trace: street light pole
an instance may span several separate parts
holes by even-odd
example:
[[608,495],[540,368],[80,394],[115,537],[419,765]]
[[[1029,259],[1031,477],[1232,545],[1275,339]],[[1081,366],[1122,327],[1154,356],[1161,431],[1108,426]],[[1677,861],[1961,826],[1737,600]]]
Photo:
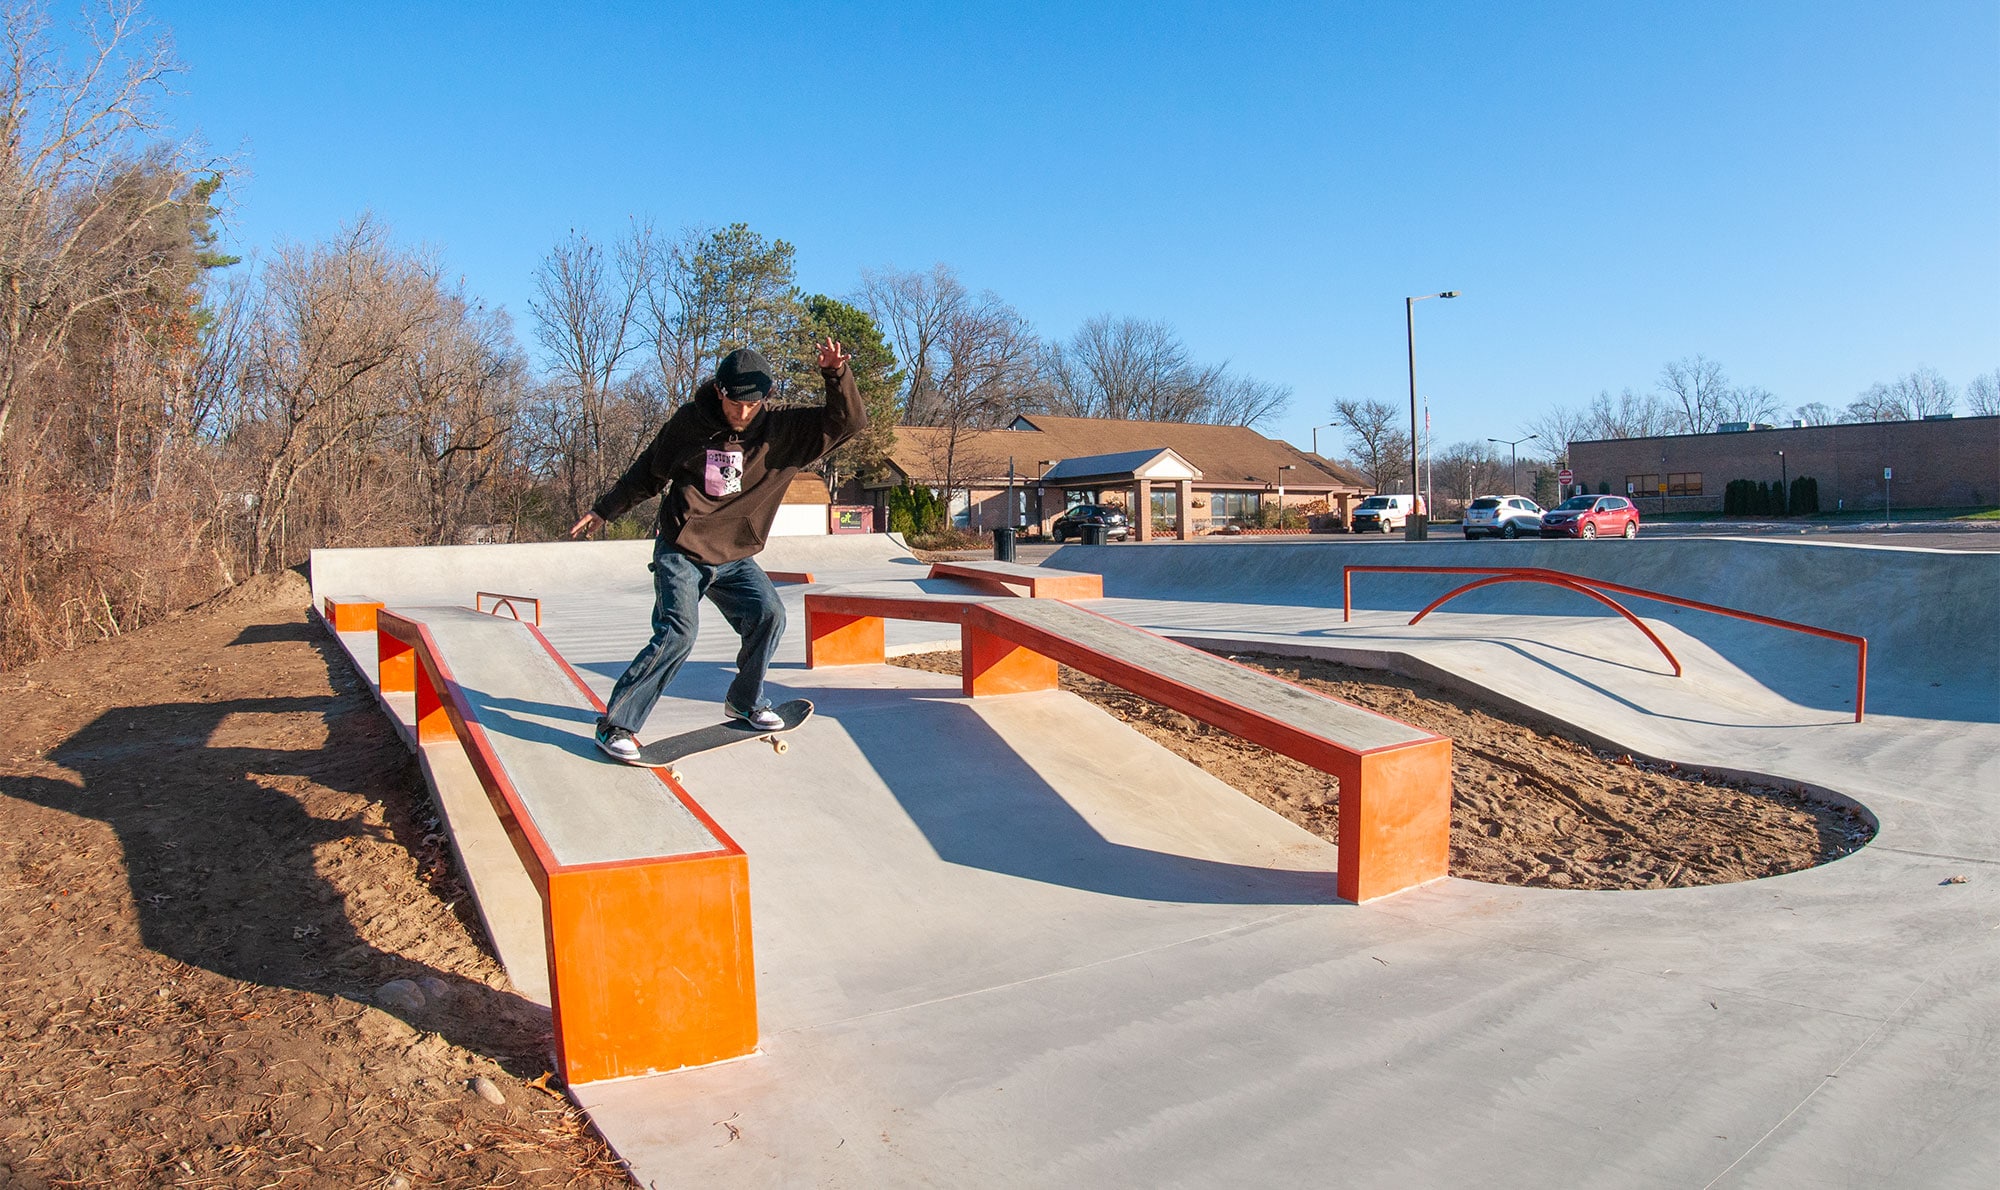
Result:
[[[1420,435],[1417,410],[1417,389],[1414,367],[1414,324],[1413,309],[1415,301],[1433,298],[1456,298],[1461,291],[1443,291],[1435,294],[1406,297],[1406,336],[1408,352],[1411,428],[1411,490],[1414,500],[1420,495],[1419,458]],[[1427,538],[1427,525],[1429,510],[1427,506],[1422,517],[1413,515],[1406,523],[1405,532],[1406,540],[1423,540]]]
[[1514,440],[1504,440],[1489,437],[1488,442],[1504,443],[1510,446],[1510,484],[1515,495],[1520,495],[1520,486],[1518,482],[1518,467],[1516,447],[1519,443],[1539,438],[1539,434],[1531,434],[1523,438]]
[[1336,428],[1341,423],[1324,423],[1311,427],[1312,443],[1312,449],[1315,456],[1319,455],[1317,447],[1317,430],[1320,428]]

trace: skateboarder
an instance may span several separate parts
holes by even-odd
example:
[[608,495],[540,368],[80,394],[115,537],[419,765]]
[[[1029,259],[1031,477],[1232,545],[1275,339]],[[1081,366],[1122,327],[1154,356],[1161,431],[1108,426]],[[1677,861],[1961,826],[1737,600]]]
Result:
[[742,639],[735,678],[726,692],[724,711],[762,730],[785,725],[763,694],[765,673],[785,626],[780,596],[753,556],[762,550],[792,476],[867,425],[867,416],[843,346],[828,336],[817,357],[825,387],[825,407],[764,409],[773,381],[766,357],[750,347],[730,352],[689,403],[676,411],[620,479],[569,531],[570,538],[583,537],[663,489],[652,564],[656,593],[651,639],[617,680],[594,735],[599,748],[619,761],[632,762],[641,750],[634,735],[693,647],[701,598],[711,600]]

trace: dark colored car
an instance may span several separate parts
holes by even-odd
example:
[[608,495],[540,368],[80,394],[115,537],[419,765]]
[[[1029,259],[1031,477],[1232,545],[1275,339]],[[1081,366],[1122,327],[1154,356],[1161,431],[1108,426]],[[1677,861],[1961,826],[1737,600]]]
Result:
[[1543,511],[1534,501],[1522,496],[1481,496],[1471,502],[1463,517],[1463,533],[1468,540],[1487,535],[1512,539],[1524,534],[1539,533]]
[[1068,509],[1052,523],[1051,536],[1054,542],[1059,543],[1082,536],[1084,525],[1103,525],[1106,540],[1122,540],[1129,536],[1129,525],[1125,511],[1112,506],[1092,504],[1081,504]]
[[1592,539],[1602,536],[1619,536],[1629,539],[1638,536],[1640,518],[1638,510],[1628,499],[1618,496],[1585,494],[1572,497],[1542,515],[1539,532],[1542,537],[1572,537]]

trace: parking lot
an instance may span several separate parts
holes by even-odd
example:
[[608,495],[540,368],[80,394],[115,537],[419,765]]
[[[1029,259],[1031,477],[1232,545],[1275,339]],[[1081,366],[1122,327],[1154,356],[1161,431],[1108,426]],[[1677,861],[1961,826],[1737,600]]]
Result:
[[[1678,522],[1642,524],[1641,540],[1650,537],[1785,537],[1846,544],[1867,544],[1977,552],[2000,551],[2000,522],[1914,521],[1906,523],[1808,524],[1776,522]],[[1361,544],[1408,545],[1465,540],[1457,523],[1433,525],[1426,543],[1410,543],[1400,534],[1294,534],[1202,538],[1207,542],[1225,541],[1251,548],[1264,544],[1317,541]],[[1048,542],[1029,541],[1016,545],[1016,561],[1037,564],[1060,547]],[[1611,548],[1623,541],[1571,542],[1578,549]],[[1493,539],[1494,549],[1506,549],[1512,542]],[[985,557],[985,552],[962,551],[964,557]],[[1178,545],[1171,538],[1153,544]]]

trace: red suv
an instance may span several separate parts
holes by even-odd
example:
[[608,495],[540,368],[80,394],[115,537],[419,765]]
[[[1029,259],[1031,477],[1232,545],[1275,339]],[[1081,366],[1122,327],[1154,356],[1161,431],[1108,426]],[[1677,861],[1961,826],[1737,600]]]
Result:
[[1629,540],[1638,536],[1640,517],[1638,511],[1628,499],[1618,496],[1585,494],[1572,497],[1542,515],[1539,532],[1541,537],[1576,537],[1592,539],[1602,536],[1621,536]]

